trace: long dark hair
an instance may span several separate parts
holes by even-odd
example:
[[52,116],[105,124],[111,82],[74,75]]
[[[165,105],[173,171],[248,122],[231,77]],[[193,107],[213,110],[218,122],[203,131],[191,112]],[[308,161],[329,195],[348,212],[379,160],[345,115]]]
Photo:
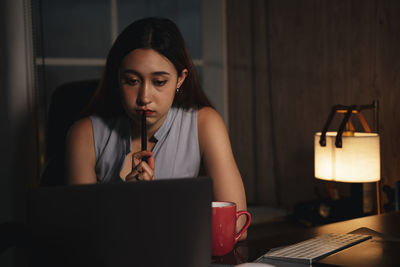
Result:
[[101,116],[107,117],[125,114],[121,104],[121,98],[119,86],[119,70],[121,62],[126,55],[132,51],[140,48],[147,49],[153,49],[170,60],[177,70],[178,75],[181,75],[183,69],[188,69],[188,74],[180,89],[176,94],[174,99],[173,106],[188,109],[193,108],[198,109],[205,106],[211,106],[210,102],[205,94],[201,89],[197,74],[183,38],[175,23],[168,19],[152,17],[138,20],[127,26],[117,38],[109,52],[101,81],[94,95],[84,113],[86,115],[95,113]]

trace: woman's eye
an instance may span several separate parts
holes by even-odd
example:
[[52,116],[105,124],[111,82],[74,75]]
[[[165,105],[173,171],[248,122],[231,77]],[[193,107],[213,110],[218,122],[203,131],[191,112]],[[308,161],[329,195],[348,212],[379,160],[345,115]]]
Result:
[[154,82],[156,86],[162,86],[166,84],[167,82],[167,80],[158,80],[154,81]]
[[126,84],[131,85],[135,85],[139,83],[139,80],[138,79],[126,78],[124,79]]

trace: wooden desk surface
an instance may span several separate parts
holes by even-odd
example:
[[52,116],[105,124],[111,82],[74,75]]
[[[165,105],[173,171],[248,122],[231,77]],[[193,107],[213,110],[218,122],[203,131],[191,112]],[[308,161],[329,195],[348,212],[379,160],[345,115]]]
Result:
[[218,264],[229,264],[233,265],[245,262],[252,262],[272,248],[289,245],[295,243],[320,235],[328,233],[348,233],[357,230],[357,232],[372,235],[372,239],[339,252],[319,261],[316,265],[319,266],[400,266],[400,212],[394,212],[383,214],[364,217],[330,224],[316,227],[301,229],[294,229],[279,234],[261,237],[258,239],[251,240],[238,243],[232,252],[222,257],[213,257],[212,262]]

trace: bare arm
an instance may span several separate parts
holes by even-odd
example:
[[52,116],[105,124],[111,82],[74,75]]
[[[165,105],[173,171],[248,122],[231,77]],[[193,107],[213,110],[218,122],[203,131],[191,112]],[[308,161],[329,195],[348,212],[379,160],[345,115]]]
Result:
[[66,140],[66,180],[67,184],[88,184],[97,182],[95,170],[95,165],[96,159],[94,145],[93,130],[91,120],[88,118],[83,118],[73,124],[68,133]]
[[[237,206],[237,210],[247,210],[245,192],[241,176],[238,169],[233,155],[229,138],[224,122],[220,115],[213,109],[206,107],[199,110],[198,115],[198,128],[200,149],[206,170],[213,181],[214,191],[214,199],[217,201],[226,201],[235,202]],[[237,228],[239,229],[245,224],[245,217],[241,216],[238,222]],[[242,240],[246,238],[247,233],[244,233],[240,239]]]

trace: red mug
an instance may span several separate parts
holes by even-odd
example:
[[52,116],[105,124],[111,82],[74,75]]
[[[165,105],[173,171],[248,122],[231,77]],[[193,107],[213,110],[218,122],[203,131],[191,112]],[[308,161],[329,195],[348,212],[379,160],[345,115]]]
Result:
[[[249,212],[245,211],[236,211],[236,204],[232,202],[212,202],[212,256],[222,256],[230,252],[239,239],[242,234],[246,231],[250,224],[251,220],[251,216]],[[236,233],[236,225],[237,219],[242,215],[246,215],[247,219],[246,223],[238,233]]]

